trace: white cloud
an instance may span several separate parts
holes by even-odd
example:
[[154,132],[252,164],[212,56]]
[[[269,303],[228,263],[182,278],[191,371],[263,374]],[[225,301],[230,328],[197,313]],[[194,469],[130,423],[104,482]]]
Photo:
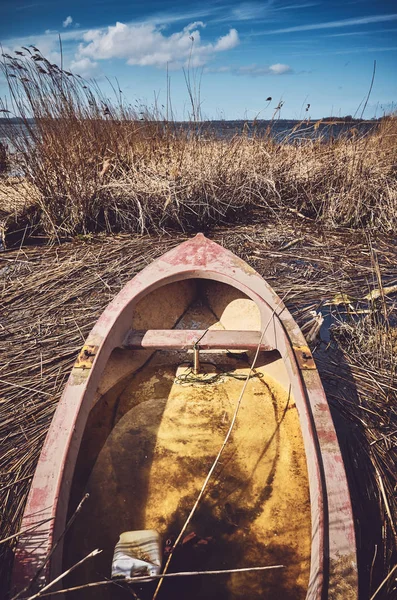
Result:
[[[199,67],[207,65],[215,56],[233,49],[240,43],[238,32],[232,28],[223,37],[202,40],[202,32],[206,25],[203,21],[194,21],[175,33],[168,33],[163,23],[148,22],[123,24],[119,23],[105,28],[91,29],[77,29],[69,25],[62,33],[63,66],[68,70],[75,71],[85,77],[98,76],[100,62],[109,59],[120,59],[131,65],[148,66],[163,68],[168,64],[169,69],[180,69],[190,63],[190,67]],[[7,39],[7,47],[11,50],[34,44],[52,62],[60,63],[59,33],[54,30],[47,30],[41,35]]]
[[303,8],[307,8],[317,6],[321,4],[321,2],[308,2],[306,3],[291,5],[286,5],[274,8],[275,11],[298,10],[299,10]]
[[78,74],[87,79],[93,77],[97,77],[99,73],[98,64],[90,59],[85,57],[78,60],[73,60],[70,64],[70,69],[74,74]]
[[267,2],[262,4],[245,2],[237,6],[232,9],[231,14],[232,18],[239,21],[243,21],[256,19],[261,16],[263,12],[270,8],[273,2]]
[[206,72],[213,73],[222,73],[227,72],[225,73],[230,73],[232,70],[230,66],[219,66],[221,67],[212,68],[208,68],[204,71]]
[[202,4],[202,6],[195,6],[193,10],[188,10],[180,12],[169,10],[165,12],[159,12],[146,17],[144,21],[140,21],[140,23],[147,22],[164,25],[169,24],[175,24],[179,22],[188,22],[198,18],[210,17],[222,10],[222,7],[211,6]]
[[299,56],[311,56],[309,57],[318,56],[329,56],[333,55],[356,54],[361,54],[367,52],[375,54],[379,52],[391,52],[397,50],[397,46],[380,47],[376,47],[362,46],[364,47],[359,47],[343,50],[334,51],[328,52],[327,51],[315,53],[311,52],[302,52],[291,54],[295,57]]
[[269,69],[272,73],[278,75],[282,74],[291,73],[292,71],[291,67],[285,64],[277,63],[275,64],[270,66]]
[[234,28],[214,42],[202,42],[200,30],[204,27],[204,23],[199,21],[190,24],[178,32],[168,35],[163,32],[163,28],[153,23],[133,24],[125,24],[120,22],[101,30],[89,30],[83,35],[84,42],[80,44],[76,60],[85,57],[100,60],[116,58],[125,60],[129,65],[164,67],[168,64],[170,68],[176,69],[186,65],[190,59],[191,67],[204,66],[216,53],[230,50],[239,44],[239,34]]
[[235,47],[239,44],[239,40],[238,33],[236,29],[231,29],[227,35],[220,37],[214,47],[214,51],[216,52],[229,50]]
[[6,45],[3,46],[3,54],[12,54],[16,51],[21,51],[25,54],[23,58],[20,57],[20,60],[29,60],[31,55],[27,51],[22,49],[22,46],[27,47],[31,44],[38,48],[42,54],[48,60],[53,63],[60,64],[59,40],[56,40],[51,31],[47,30],[49,32],[41,36],[22,38],[15,38],[8,40]]
[[[58,31],[50,30],[46,30],[43,34],[39,35],[9,38],[6,42],[7,50],[9,54],[16,50],[21,50],[22,46],[29,47],[31,44],[38,48],[43,55],[52,63],[61,64],[61,55],[60,50],[59,35]],[[71,61],[76,60],[75,56],[78,42],[81,42],[84,32],[69,28],[61,33],[62,43],[63,65],[69,71]],[[27,57],[29,56],[27,52],[23,50]]]
[[332,21],[320,23],[314,23],[273,30],[259,32],[255,32],[251,35],[258,35],[275,34],[324,29],[335,28],[375,23],[386,22],[397,19],[397,13],[384,15],[363,16],[365,17],[352,18],[336,21]]
[[252,2],[248,1],[235,5],[230,5],[219,6],[218,13],[210,20],[214,23],[246,22],[263,23],[269,24],[271,22],[279,21],[280,17],[279,15],[280,11],[284,12],[289,11],[300,10],[313,7],[322,3],[320,2],[306,2],[298,4],[280,5],[277,0],[262,0],[259,2]]
[[205,72],[214,73],[223,73],[227,72],[234,75],[256,77],[270,75],[279,75],[290,74],[294,72],[292,68],[289,65],[277,63],[269,66],[267,65],[260,65],[254,64],[237,67],[225,66],[214,68],[207,68]]
[[391,29],[387,29],[369,30],[363,31],[347,32],[331,34],[325,34],[324,37],[335,37],[358,36],[373,36],[374,34],[383,33],[395,32],[397,31],[396,27]]
[[73,22],[73,18],[70,16],[68,16],[63,22],[63,27],[65,28],[72,24]]
[[204,22],[202,21],[194,21],[186,26],[183,30],[185,32],[190,32],[198,27],[200,27],[205,28],[206,26]]

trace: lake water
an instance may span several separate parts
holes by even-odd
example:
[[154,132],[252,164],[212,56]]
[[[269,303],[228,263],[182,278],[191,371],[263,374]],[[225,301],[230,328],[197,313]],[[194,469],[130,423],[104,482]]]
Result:
[[233,135],[245,133],[250,136],[256,135],[262,136],[268,133],[278,141],[288,140],[315,139],[322,137],[328,139],[332,137],[337,138],[343,135],[352,135],[354,129],[356,134],[364,135],[374,129],[379,124],[376,122],[344,122],[340,123],[330,122],[305,122],[293,120],[276,120],[272,121],[212,121],[200,125],[200,131],[204,132],[213,132],[221,138],[231,138]]
[[[268,133],[278,141],[292,141],[296,142],[307,139],[317,139],[321,137],[326,139],[337,138],[341,136],[364,135],[378,127],[378,122],[321,122],[316,125],[316,121],[308,122],[303,122],[291,120],[257,121],[258,122],[237,120],[235,121],[210,121],[195,125],[194,129],[204,137],[213,133],[221,139],[230,139],[235,135],[240,135],[244,133],[249,136],[262,136]],[[0,122],[0,141],[13,151],[10,141],[11,136],[22,136],[25,128],[22,124],[10,124]],[[176,124],[177,127],[190,130],[194,125],[185,122]]]

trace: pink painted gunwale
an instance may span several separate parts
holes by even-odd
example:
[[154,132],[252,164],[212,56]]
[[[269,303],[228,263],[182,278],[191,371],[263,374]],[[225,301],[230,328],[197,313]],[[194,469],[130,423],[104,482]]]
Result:
[[[330,411],[317,370],[300,367],[293,348],[306,347],[306,342],[298,326],[279,298],[263,278],[243,261],[221,246],[199,234],[190,240],[179,245],[149,265],[126,285],[104,311],[87,338],[86,345],[99,346],[91,368],[85,370],[73,368],[55,413],[38,462],[25,509],[21,529],[26,530],[39,523],[45,522],[20,538],[15,555],[12,581],[14,589],[20,590],[33,578],[53,544],[61,535],[65,526],[71,482],[84,429],[102,373],[113,349],[122,345],[130,325],[133,308],[147,294],[169,283],[188,278],[212,279],[236,287],[257,303],[261,313],[263,327],[273,314],[272,322],[266,333],[264,342],[278,349],[283,357],[290,379],[292,392],[298,409],[305,448],[309,478],[312,525],[312,547],[310,577],[306,600],[316,600],[339,597],[333,593],[343,564],[344,579],[350,581],[349,599],[358,598],[355,534],[350,498],[342,459]],[[50,580],[61,573],[62,543],[59,543],[40,579]]]

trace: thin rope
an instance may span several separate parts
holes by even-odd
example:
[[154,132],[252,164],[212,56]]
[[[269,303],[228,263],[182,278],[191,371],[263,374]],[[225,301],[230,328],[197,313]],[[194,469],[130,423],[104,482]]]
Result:
[[196,350],[198,343],[202,340],[209,330],[209,326],[198,339],[194,342],[193,346]]
[[[224,378],[231,378],[242,381],[246,380],[246,375],[220,369],[219,365],[209,361],[200,361],[200,365],[212,365],[216,367],[221,371],[217,373],[205,372],[195,375],[190,364],[186,371],[175,378],[175,382],[181,384],[186,384],[209,385],[216,383]],[[264,375],[260,372],[256,372],[250,375],[250,378],[257,378],[261,379]],[[182,363],[177,366],[181,366],[185,363]]]

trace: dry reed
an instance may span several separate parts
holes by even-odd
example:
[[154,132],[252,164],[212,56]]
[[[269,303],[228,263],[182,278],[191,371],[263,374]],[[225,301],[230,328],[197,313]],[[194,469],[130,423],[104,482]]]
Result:
[[[366,237],[352,228],[394,233],[397,222],[397,119],[387,118],[368,136],[353,134],[340,139],[299,139],[299,131],[280,144],[269,136],[241,135],[225,141],[204,134],[193,124],[189,130],[161,120],[159,112],[126,105],[117,91],[115,103],[110,102],[94,84],[89,84],[49,63],[39,52],[35,58],[6,58],[2,66],[13,96],[12,114],[22,117],[25,127],[6,125],[16,152],[12,157],[12,167],[25,177],[0,179],[0,225],[11,234],[20,228],[19,240],[34,230],[55,239],[81,233],[80,239],[57,246],[25,247],[0,253],[0,390],[0,504],[0,539],[12,538],[0,545],[0,589],[7,589],[13,550],[32,475],[53,413],[74,359],[92,326],[109,301],[132,276],[159,255],[184,239],[184,232],[235,223],[231,229],[215,229],[211,237],[251,263],[281,295],[291,288],[288,305],[301,326],[311,319],[312,311],[322,310],[327,321],[333,320],[330,344],[314,343],[315,356],[337,427],[347,470],[357,524],[362,598],[375,591],[396,561],[396,434],[397,430],[396,331],[393,319],[393,297],[383,291],[397,284],[397,254],[393,240],[382,235],[369,244]],[[380,598],[397,591],[391,576],[378,593]],[[90,235],[98,231],[152,233],[152,235]],[[379,289],[378,298],[364,299],[371,289]],[[173,237],[158,233],[179,230]],[[339,234],[328,229],[343,226]],[[235,224],[250,221],[247,227]]]
[[[184,238],[118,235],[94,237],[50,247],[28,247],[0,254],[1,311],[0,334],[1,424],[0,501],[3,508],[0,527],[0,538],[5,538],[18,532],[30,482],[54,410],[73,362],[90,329],[109,301],[136,272]],[[362,588],[375,590],[395,560],[396,548],[393,527],[397,514],[394,492],[395,476],[396,387],[392,375],[395,371],[395,357],[382,329],[375,341],[366,344],[367,334],[362,332],[370,315],[351,315],[349,321],[343,320],[333,333],[335,340],[329,345],[316,343],[314,350],[341,440],[355,511],[359,523],[358,536]],[[391,287],[397,278],[397,258],[395,246],[385,238],[373,241],[373,249],[369,248],[365,237],[353,232],[329,233],[293,218],[283,223],[283,229],[263,224],[219,230],[213,238],[249,261],[282,295],[286,289],[291,289],[288,304],[300,324],[306,323],[312,310],[352,312],[348,305],[340,305],[340,297],[356,310],[365,306],[378,321],[384,313],[383,301],[379,299],[370,306],[363,299],[370,289],[379,288],[372,256],[376,249],[383,285]],[[5,590],[15,539],[0,546],[0,570]],[[361,324],[346,337],[346,327],[353,327],[356,318]],[[395,329],[389,325],[387,336],[395,336]],[[393,305],[385,298],[388,316]],[[384,593],[391,590],[394,582],[389,580]],[[376,545],[377,549],[372,573],[370,568]]]
[[[338,139],[310,136],[318,126],[304,123],[282,142],[274,142],[270,131],[260,136],[255,129],[227,140],[218,138],[200,124],[191,123],[189,127],[167,121],[158,109],[128,105],[120,91],[116,89],[114,101],[106,97],[95,82],[88,82],[61,69],[39,53],[5,58],[0,65],[8,84],[12,101],[10,107],[0,106],[5,116],[22,118],[23,126],[7,121],[0,131],[15,150],[12,168],[25,178],[30,188],[12,188],[13,197],[19,192],[18,206],[31,206],[30,220],[22,210],[19,221],[34,223],[40,231],[53,237],[100,231],[117,232],[162,232],[171,228],[181,231],[196,231],[218,224],[234,223],[252,218],[252,213],[259,213],[262,219],[273,213],[293,210],[331,226],[370,227],[389,232],[395,230],[397,210],[397,118],[386,118],[366,136],[354,131]],[[0,218],[6,219],[7,206],[2,206],[8,196],[8,184],[6,179],[0,185]],[[9,230],[13,229],[14,219],[8,225]]]

